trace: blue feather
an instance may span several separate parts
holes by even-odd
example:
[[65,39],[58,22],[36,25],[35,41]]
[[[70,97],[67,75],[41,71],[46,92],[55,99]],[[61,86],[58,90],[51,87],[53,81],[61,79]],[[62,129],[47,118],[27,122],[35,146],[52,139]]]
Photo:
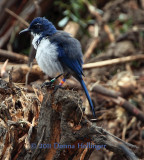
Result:
[[65,54],[63,49],[61,49],[63,48],[59,46],[58,49],[59,54],[58,57],[60,61],[63,65],[65,65],[71,69],[71,70],[75,72],[77,76],[82,77],[82,73],[83,75],[82,71],[82,67],[78,60],[76,59],[72,59],[68,57],[69,56]]
[[80,79],[80,81],[81,85],[85,92],[87,98],[89,102],[89,103],[93,114],[96,118],[95,111],[92,101],[90,97],[86,86],[83,80],[84,79]]
[[61,63],[65,65],[71,69],[76,75],[74,76],[80,83],[82,87],[83,88],[87,98],[89,102],[89,104],[91,108],[93,114],[96,118],[95,112],[92,101],[90,97],[86,86],[82,78],[82,73],[83,75],[82,70],[82,64],[76,59],[69,58],[68,55],[66,55],[62,47],[59,45],[58,48],[59,55],[58,57]]

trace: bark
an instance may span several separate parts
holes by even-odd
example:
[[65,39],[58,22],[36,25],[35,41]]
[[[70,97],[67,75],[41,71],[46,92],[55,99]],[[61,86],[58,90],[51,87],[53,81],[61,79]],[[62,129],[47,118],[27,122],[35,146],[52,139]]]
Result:
[[119,155],[123,159],[127,158],[131,160],[136,160],[137,158],[134,153],[138,153],[137,147],[122,140],[108,132],[95,124],[94,120],[92,124],[83,113],[82,102],[78,93],[78,92],[70,90],[59,89],[55,93],[53,88],[51,88],[40,90],[40,88],[34,88],[35,94],[31,95],[28,95],[27,91],[19,87],[12,82],[11,71],[9,74],[9,82],[3,81],[5,80],[0,80],[0,125],[1,123],[0,132],[0,159],[3,160],[8,159],[17,160],[39,160],[43,159],[48,160],[68,160],[66,159],[75,160],[88,160],[91,154],[95,150],[103,150],[107,149],[114,152],[119,158]]
[[30,142],[31,146],[31,152],[26,151],[23,147],[22,151],[18,157],[19,160],[24,159],[24,160],[33,159],[42,160],[40,159],[55,160],[63,160],[72,159],[70,160],[79,159],[88,159],[94,149],[90,147],[86,148],[83,148],[83,145],[92,145],[90,144],[100,145],[101,148],[104,147],[124,157],[129,157],[129,159],[137,159],[135,155],[128,147],[133,148],[131,149],[136,149],[136,147],[123,141],[111,134],[106,131],[102,128],[97,126],[95,123],[91,123],[82,113],[82,102],[77,92],[66,90],[59,89],[54,95],[53,90],[46,91],[41,107],[40,112],[38,123],[35,133],[33,137]]

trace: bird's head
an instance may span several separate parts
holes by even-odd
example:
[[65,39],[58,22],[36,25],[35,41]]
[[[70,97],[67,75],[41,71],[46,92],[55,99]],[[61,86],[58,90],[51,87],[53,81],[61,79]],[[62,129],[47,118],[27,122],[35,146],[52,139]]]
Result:
[[50,21],[45,18],[39,17],[38,17],[34,19],[33,20],[30,24],[29,27],[21,31],[19,34],[27,32],[30,32],[35,35],[37,34],[40,35],[47,35],[49,36],[56,33],[57,31],[55,27]]

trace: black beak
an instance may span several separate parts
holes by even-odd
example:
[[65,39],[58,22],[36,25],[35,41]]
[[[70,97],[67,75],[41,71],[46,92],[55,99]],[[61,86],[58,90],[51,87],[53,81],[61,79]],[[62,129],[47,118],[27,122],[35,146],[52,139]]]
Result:
[[28,28],[25,29],[19,32],[19,34],[26,33],[24,32],[28,32],[32,31]]

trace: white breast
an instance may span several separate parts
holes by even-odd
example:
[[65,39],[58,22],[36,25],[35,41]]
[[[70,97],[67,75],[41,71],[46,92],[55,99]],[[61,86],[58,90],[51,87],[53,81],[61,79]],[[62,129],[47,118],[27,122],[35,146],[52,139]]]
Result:
[[55,77],[57,73],[58,74],[63,73],[63,68],[60,63],[58,59],[58,57],[57,46],[55,44],[51,44],[49,40],[47,39],[42,39],[40,43],[37,48],[36,42],[39,37],[39,35],[34,35],[34,39],[33,39],[32,43],[35,49],[37,49],[36,55],[36,59],[38,64],[44,73],[45,72],[48,76],[53,77]]

